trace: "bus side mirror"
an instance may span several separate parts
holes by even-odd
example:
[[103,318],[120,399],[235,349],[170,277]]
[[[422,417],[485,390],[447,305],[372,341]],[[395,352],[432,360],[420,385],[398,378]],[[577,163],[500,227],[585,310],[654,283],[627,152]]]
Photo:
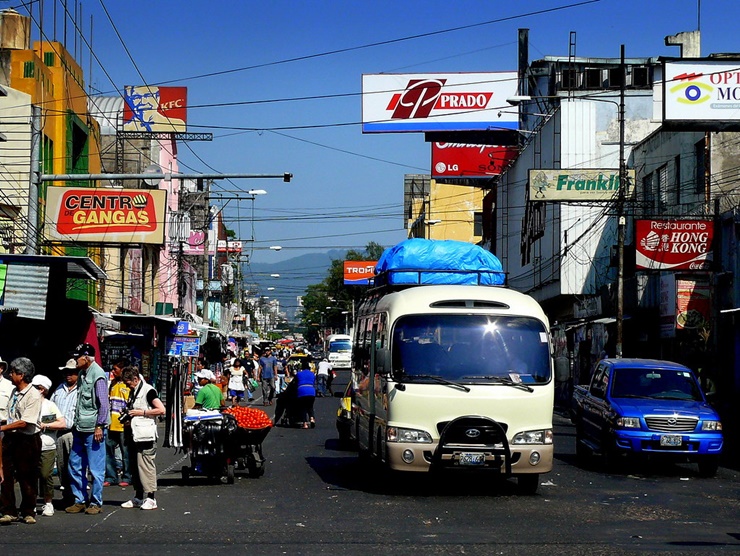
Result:
[[377,374],[381,375],[386,376],[390,374],[392,370],[391,354],[389,349],[385,348],[381,348],[376,351],[376,364]]

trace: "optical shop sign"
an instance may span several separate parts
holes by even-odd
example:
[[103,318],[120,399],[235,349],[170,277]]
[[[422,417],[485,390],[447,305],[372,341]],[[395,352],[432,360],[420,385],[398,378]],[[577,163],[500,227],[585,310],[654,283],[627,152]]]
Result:
[[636,220],[636,268],[652,270],[709,270],[712,260],[711,248],[713,236],[713,222],[704,220]]

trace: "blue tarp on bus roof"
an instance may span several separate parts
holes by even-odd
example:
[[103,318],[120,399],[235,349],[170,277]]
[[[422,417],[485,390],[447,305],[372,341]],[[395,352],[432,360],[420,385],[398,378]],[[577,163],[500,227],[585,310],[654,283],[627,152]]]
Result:
[[414,238],[404,241],[384,251],[376,266],[376,285],[446,284],[459,285],[502,285],[506,282],[501,262],[495,255],[479,246],[463,242],[450,240],[433,240]]

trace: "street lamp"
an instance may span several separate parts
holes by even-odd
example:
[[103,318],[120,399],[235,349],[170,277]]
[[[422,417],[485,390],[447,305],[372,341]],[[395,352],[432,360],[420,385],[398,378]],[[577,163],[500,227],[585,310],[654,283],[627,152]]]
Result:
[[279,278],[280,276],[280,274],[276,273],[269,275],[274,278]]
[[[616,105],[618,109],[619,137],[619,186],[617,202],[618,233],[617,240],[617,263],[618,267],[617,288],[617,308],[616,315],[617,333],[615,353],[616,358],[622,358],[623,352],[624,292],[624,258],[626,219],[624,214],[625,192],[627,177],[625,157],[625,90],[626,82],[625,59],[625,47],[623,43],[620,48],[620,71],[621,75],[619,93],[619,102],[603,98],[597,98],[587,95],[580,95],[572,98],[582,98],[589,100],[612,103]],[[507,98],[507,102],[514,106],[530,101],[534,98],[553,99],[567,99],[571,97],[553,96],[542,96],[517,95]]]
[[282,248],[282,246],[278,245],[272,245],[274,246],[270,246],[269,249],[275,251],[280,251]]

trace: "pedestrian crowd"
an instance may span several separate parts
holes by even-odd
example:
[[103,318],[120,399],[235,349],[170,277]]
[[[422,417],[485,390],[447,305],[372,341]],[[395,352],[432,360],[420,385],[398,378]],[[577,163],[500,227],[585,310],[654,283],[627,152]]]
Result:
[[[35,524],[37,515],[52,517],[57,509],[70,514],[97,515],[103,513],[104,487],[133,487],[133,497],[121,504],[122,508],[156,509],[157,474],[156,469],[157,419],[165,414],[165,409],[154,387],[147,383],[137,367],[124,358],[115,361],[107,374],[96,361],[95,347],[86,343],[78,346],[60,369],[62,381],[53,389],[50,377],[37,372],[32,361],[24,356],[7,363],[0,358],[0,526],[15,523]],[[244,352],[241,356],[225,357],[218,377],[201,357],[195,361],[193,392],[195,408],[216,411],[230,402],[233,407],[244,401],[253,403],[256,391],[261,390],[263,404],[268,406],[277,401],[274,419],[303,428],[315,428],[314,398],[331,395],[332,367],[325,358],[314,367],[308,354],[299,354],[293,361],[289,350],[265,348],[261,354]],[[54,500],[56,470],[62,494],[61,500]]]
[[[95,360],[95,348],[89,344],[80,344],[61,370],[64,379],[54,390],[50,377],[37,372],[32,361],[24,356],[7,363],[0,358],[0,525],[18,522],[34,525],[38,514],[49,517],[59,508],[70,514],[99,515],[103,510],[103,488],[116,485],[122,487],[133,486],[134,496],[120,505],[124,508],[157,509],[155,494],[157,490],[156,470],[157,418],[165,414],[165,409],[155,389],[145,381],[138,368],[125,359],[115,361],[108,376]],[[63,497],[54,503],[54,472],[56,468]],[[16,485],[20,496],[20,504],[16,498]],[[39,496],[44,502],[36,509]]]

